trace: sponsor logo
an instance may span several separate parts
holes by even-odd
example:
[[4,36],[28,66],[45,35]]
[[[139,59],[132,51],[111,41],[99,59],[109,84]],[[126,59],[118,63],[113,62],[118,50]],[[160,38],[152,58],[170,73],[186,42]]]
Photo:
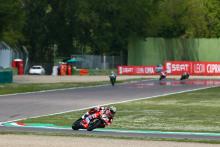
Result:
[[133,68],[123,68],[123,73],[132,73],[133,72]]
[[205,73],[205,64],[194,64],[194,73]]
[[119,74],[120,74],[124,73],[122,71],[122,67],[120,65],[119,70]]
[[207,73],[220,73],[220,64],[207,64]]
[[167,62],[166,65],[166,69],[167,73],[171,73],[172,72],[171,67],[172,64],[169,62]]
[[155,73],[154,70],[154,68],[152,67],[145,67],[145,73],[147,74],[151,74]]
[[139,74],[143,74],[144,72],[144,68],[140,67],[141,68],[136,68],[136,73]]
[[172,71],[189,71],[189,64],[172,64]]

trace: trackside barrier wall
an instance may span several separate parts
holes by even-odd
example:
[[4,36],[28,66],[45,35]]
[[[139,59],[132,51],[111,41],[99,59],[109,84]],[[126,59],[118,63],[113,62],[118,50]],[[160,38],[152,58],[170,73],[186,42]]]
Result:
[[[185,72],[189,73],[191,75],[213,76],[220,76],[220,62],[204,62],[186,61],[167,61],[163,67],[164,71],[165,71],[170,75],[181,75]],[[156,75],[158,74],[157,69],[159,67],[155,66],[118,66],[118,75]]]
[[154,66],[118,66],[118,75],[154,75],[159,74],[156,72],[156,68],[158,67]]
[[196,75],[213,76],[220,76],[220,62],[203,62],[185,61],[169,61],[165,63],[165,68],[168,74],[175,75],[180,75],[184,73],[184,72],[188,72],[191,75]]

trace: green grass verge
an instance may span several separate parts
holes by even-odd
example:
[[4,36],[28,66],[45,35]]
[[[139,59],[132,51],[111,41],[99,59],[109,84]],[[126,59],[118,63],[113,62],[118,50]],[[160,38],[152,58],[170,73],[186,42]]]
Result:
[[5,94],[21,93],[24,92],[31,92],[45,90],[60,89],[64,88],[81,87],[85,87],[97,85],[108,84],[109,82],[105,81],[107,82],[102,81],[104,82],[97,82],[79,83],[56,83],[50,84],[52,83],[46,84],[43,83],[39,84],[18,84],[14,83],[10,84],[0,84],[0,95]]
[[[145,100],[141,100],[119,104],[115,105],[118,110],[113,123],[109,128],[122,129],[149,130],[174,131],[181,131],[204,132],[220,132],[220,114],[219,116],[220,108],[220,87],[216,88],[211,88],[209,89],[190,92],[161,97]],[[36,118],[25,120],[22,122],[29,123],[50,123],[63,126],[71,126],[73,120],[78,119],[86,111],[77,111],[79,112],[74,112],[51,116]]]
[[[66,88],[83,87],[94,86],[106,84],[110,84],[110,82],[108,81],[100,81],[98,82],[77,83],[58,83],[49,83],[31,84],[20,84],[16,83],[6,84],[0,84],[0,95],[7,94],[19,93],[26,92],[32,92],[44,90],[46,90],[61,89]],[[139,78],[137,79],[132,79],[117,81],[117,83],[116,84],[133,81],[138,81],[143,80],[143,78]]]

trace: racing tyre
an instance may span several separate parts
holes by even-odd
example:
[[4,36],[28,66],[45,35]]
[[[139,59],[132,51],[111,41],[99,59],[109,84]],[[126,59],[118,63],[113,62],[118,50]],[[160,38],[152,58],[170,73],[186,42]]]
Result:
[[87,130],[87,131],[91,131],[97,128],[101,125],[102,121],[99,119],[93,119],[95,120],[91,121]]
[[161,81],[162,80],[166,79],[166,76],[160,76],[159,80]]
[[113,87],[115,85],[116,79],[115,77],[110,77],[110,81]]
[[77,120],[72,124],[72,129],[75,130],[80,130],[78,129],[82,128],[80,123],[82,120],[82,118],[81,118]]

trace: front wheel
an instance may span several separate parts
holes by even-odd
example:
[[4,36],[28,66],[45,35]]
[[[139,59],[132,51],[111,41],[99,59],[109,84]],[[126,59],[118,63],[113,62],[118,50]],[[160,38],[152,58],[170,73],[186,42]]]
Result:
[[87,131],[91,131],[97,128],[101,125],[102,121],[99,119],[93,119],[95,120],[91,121],[87,130]]
[[159,79],[160,81],[166,78],[166,76],[161,75]]
[[78,129],[82,128],[80,122],[81,124],[82,118],[81,118],[79,119],[74,122],[73,121],[72,128],[74,130],[80,130]]

